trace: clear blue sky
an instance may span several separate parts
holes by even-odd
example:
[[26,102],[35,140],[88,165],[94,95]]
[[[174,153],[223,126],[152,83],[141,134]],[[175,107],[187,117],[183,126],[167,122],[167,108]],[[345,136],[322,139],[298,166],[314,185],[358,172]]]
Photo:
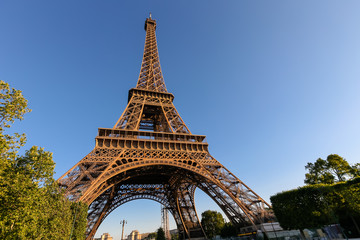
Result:
[[[141,63],[145,37],[144,22],[150,11],[158,23],[157,32],[160,60],[167,87],[175,96],[175,105],[193,134],[206,134],[211,154],[267,201],[271,195],[303,185],[306,164],[333,153],[341,155],[351,163],[359,162],[360,156],[359,138],[360,134],[360,24],[360,1],[150,1],[19,1],[1,0],[0,5],[0,78],[23,91],[32,110],[23,121],[15,123],[14,130],[27,133],[28,139],[27,149],[36,144],[54,153],[57,179],[92,150],[98,127],[112,127],[126,106],[128,90],[136,85]],[[144,232],[155,231],[160,225],[160,206],[155,202],[140,200],[122,206],[112,213],[100,227],[97,236],[106,231],[120,239],[120,219],[127,219],[126,234],[135,229]],[[196,197],[198,214],[208,209],[218,209],[208,197],[198,191]]]

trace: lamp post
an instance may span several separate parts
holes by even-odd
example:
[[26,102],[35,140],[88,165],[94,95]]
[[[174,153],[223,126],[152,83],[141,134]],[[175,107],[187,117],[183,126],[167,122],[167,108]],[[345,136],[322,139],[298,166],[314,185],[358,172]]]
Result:
[[128,223],[127,222],[126,220],[121,220],[120,222],[120,226],[122,223],[122,231],[121,240],[123,240],[124,230],[124,225]]

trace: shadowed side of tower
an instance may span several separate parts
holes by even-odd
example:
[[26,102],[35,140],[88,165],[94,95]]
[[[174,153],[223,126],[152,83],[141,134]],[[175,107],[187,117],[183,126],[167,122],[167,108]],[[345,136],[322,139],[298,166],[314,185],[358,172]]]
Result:
[[192,135],[173,104],[174,96],[167,91],[161,70],[155,32],[157,22],[149,17],[145,22],[146,34],[144,52],[139,78],[136,87],[129,90],[129,94],[127,106],[113,128],[99,128],[95,148],[85,157],[59,179],[59,184],[65,188],[68,198],[76,201],[81,200],[89,205],[87,233],[87,239],[91,239],[102,221],[115,209],[125,203],[138,199],[148,199],[156,201],[163,205],[173,216],[182,238],[202,238],[206,237],[201,225],[196,211],[194,199],[195,188],[199,188],[209,195],[219,206],[238,229],[243,226],[252,226],[255,230],[257,224],[265,222],[273,217],[272,213],[267,210],[271,206],[210,155],[204,135]]

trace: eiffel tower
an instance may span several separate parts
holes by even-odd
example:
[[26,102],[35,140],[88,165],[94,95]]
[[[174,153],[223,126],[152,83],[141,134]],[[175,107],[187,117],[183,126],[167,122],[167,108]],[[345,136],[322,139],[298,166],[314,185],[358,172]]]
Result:
[[114,210],[121,205],[137,199],[148,199],[156,201],[163,205],[173,216],[182,239],[201,238],[206,238],[197,213],[195,207],[194,197],[195,189],[199,188],[212,198],[236,227],[252,226],[256,230],[256,225],[273,219],[273,214],[267,209],[271,206],[214,158],[210,155],[204,135],[193,135],[180,116],[173,104],[174,96],[167,91],[160,66],[155,32],[156,28],[156,22],[151,16],[145,20],[146,37],[143,58],[140,73],[136,87],[129,90],[127,107],[113,128],[99,128],[95,146],[93,150],[59,179],[59,185],[66,189],[66,196],[73,201],[81,201],[89,205],[86,239],[92,239],[102,221]]

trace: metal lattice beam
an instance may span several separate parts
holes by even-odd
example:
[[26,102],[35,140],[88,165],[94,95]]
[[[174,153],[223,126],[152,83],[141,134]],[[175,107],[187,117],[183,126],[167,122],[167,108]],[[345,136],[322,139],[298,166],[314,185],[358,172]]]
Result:
[[193,135],[186,126],[173,104],[174,95],[167,92],[161,71],[155,34],[156,24],[155,20],[148,18],[145,23],[146,36],[143,60],[137,86],[129,91],[129,100],[126,108],[112,129],[99,128],[95,148],[57,181],[65,189],[67,197],[74,201],[83,201],[89,205],[87,232],[87,239],[91,239],[102,222],[114,209],[130,201],[141,199],[147,199],[159,202],[171,213],[174,218],[182,238],[196,238],[205,236],[195,208],[194,193],[196,188],[203,190],[216,202],[235,226],[239,227],[259,224],[273,219],[273,213],[269,210],[271,206],[214,158],[209,154],[208,145],[203,135]]

